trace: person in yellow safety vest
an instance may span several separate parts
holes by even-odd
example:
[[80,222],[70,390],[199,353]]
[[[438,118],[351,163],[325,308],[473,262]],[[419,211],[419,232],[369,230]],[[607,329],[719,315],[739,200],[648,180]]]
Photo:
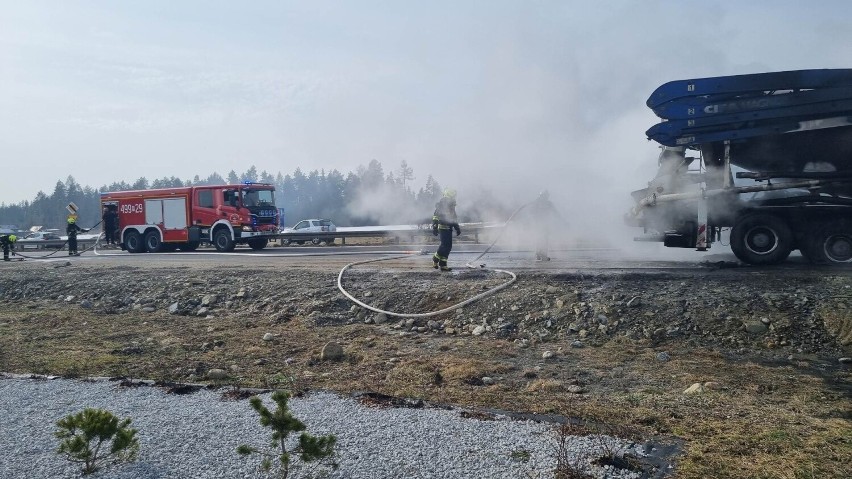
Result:
[[76,224],[77,216],[72,214],[68,216],[66,232],[68,237],[68,246],[69,256],[79,256],[77,241],[77,236],[78,232],[87,232],[90,230],[81,228]]
[[440,236],[440,245],[433,257],[433,267],[442,271],[449,271],[453,270],[447,264],[448,257],[452,249],[452,230],[455,230],[457,236],[461,234],[460,227],[457,221],[456,206],[456,191],[451,189],[446,189],[440,201],[436,204],[436,208],[432,220],[432,227],[433,235]]
[[[3,261],[10,261],[10,249],[14,249],[14,245],[17,240],[17,236],[13,234],[4,234],[0,236],[0,245],[2,245],[3,251]],[[12,255],[15,254],[13,250]]]

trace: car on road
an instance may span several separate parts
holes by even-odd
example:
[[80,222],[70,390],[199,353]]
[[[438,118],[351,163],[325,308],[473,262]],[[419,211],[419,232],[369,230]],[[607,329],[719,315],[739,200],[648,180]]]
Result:
[[64,238],[58,235],[57,233],[48,231],[38,231],[30,233],[18,240],[19,246],[23,249],[34,249],[59,248],[64,245]]
[[21,239],[28,240],[41,240],[45,241],[50,240],[59,240],[63,239],[57,234],[52,232],[44,232],[38,231],[40,232],[34,232],[27,235]]
[[325,219],[306,219],[298,222],[291,228],[286,228],[281,231],[282,234],[295,233],[290,237],[283,237],[281,240],[282,245],[288,245],[292,243],[303,244],[308,241],[315,245],[319,245],[323,243],[330,244],[334,243],[335,239],[333,233],[337,231],[337,227],[331,220]]

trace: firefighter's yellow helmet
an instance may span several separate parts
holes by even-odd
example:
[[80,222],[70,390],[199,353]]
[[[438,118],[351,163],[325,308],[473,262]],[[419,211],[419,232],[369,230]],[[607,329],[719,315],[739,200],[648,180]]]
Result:
[[67,219],[67,222],[70,224],[76,223],[77,217],[76,215],[69,215]]
[[17,241],[17,236],[13,234],[9,236],[8,239],[11,243],[13,243]]

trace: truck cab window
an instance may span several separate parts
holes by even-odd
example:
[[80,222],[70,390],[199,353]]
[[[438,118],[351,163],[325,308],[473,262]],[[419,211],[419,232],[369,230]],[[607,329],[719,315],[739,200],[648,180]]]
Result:
[[235,191],[231,190],[226,190],[223,192],[224,196],[224,203],[233,207],[237,207],[237,196]]
[[259,201],[258,200],[258,195],[257,191],[248,190],[244,191],[243,198],[243,205],[246,207],[251,207],[258,206]]
[[199,190],[198,193],[198,206],[201,207],[210,208],[214,207],[213,194],[212,190]]

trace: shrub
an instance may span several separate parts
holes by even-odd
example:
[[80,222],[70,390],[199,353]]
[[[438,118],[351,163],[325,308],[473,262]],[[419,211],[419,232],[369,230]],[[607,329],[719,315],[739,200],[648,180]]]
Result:
[[277,456],[280,463],[280,474],[282,478],[287,478],[291,471],[293,455],[297,456],[303,463],[313,463],[318,466],[325,466],[336,469],[337,465],[333,458],[336,439],[335,435],[321,436],[312,436],[306,432],[302,432],[298,440],[298,445],[288,449],[287,439],[292,432],[298,432],[306,430],[306,426],[291,414],[288,406],[289,394],[280,391],[273,393],[271,398],[277,405],[276,411],[272,412],[264,406],[260,398],[256,396],[250,399],[250,405],[259,414],[261,426],[272,428],[272,435],[271,448],[276,449],[276,453],[262,451],[247,445],[242,445],[237,448],[238,453],[245,456],[255,453],[263,455],[262,468],[269,472],[272,468],[272,459]]
[[55,423],[60,429],[54,433],[57,438],[62,439],[57,453],[63,454],[71,461],[83,464],[83,474],[89,474],[94,472],[102,465],[107,462],[128,462],[134,460],[138,451],[138,441],[136,437],[137,430],[126,427],[131,423],[130,419],[120,420],[108,411],[97,409],[88,408],[79,413],[67,416]]

